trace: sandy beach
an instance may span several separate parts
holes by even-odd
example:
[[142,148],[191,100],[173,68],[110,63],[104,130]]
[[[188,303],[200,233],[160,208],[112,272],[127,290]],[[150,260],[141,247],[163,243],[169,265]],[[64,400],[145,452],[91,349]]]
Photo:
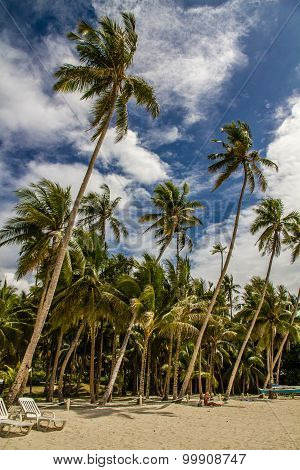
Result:
[[80,450],[91,449],[229,449],[300,449],[300,399],[289,399],[244,401],[235,399],[222,407],[216,408],[197,407],[193,400],[188,404],[152,404],[141,407],[124,403],[112,404],[103,409],[81,404],[73,405],[70,411],[53,408],[58,416],[67,420],[67,424],[62,432],[55,431],[43,432],[33,429],[28,436],[0,438],[0,449],[50,449],[59,450],[76,449]]

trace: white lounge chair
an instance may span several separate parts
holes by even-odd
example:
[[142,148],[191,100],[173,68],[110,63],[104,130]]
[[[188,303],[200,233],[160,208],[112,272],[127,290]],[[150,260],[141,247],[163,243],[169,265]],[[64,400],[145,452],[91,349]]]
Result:
[[66,422],[65,420],[55,417],[55,413],[51,411],[45,411],[41,412],[33,398],[20,398],[19,402],[26,418],[34,421],[39,429],[43,429],[47,428],[52,427],[58,430],[62,430]]
[[[0,398],[0,431],[9,434],[12,427],[19,428],[21,433],[25,435],[29,433],[33,425],[30,421],[22,421],[22,416],[16,413],[12,414],[12,413],[9,414],[2,398]],[[22,431],[25,429],[25,432]]]

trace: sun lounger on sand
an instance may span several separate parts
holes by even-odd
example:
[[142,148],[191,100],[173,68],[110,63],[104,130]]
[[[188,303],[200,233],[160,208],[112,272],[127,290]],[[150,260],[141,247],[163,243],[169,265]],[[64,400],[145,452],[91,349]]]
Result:
[[48,411],[41,412],[34,400],[35,399],[29,398],[20,398],[19,402],[26,418],[34,421],[39,429],[43,429],[47,428],[52,427],[58,430],[62,430],[66,422],[64,419],[56,418],[54,412]]
[[[2,398],[0,398],[0,432],[4,431],[7,434],[11,433],[10,432],[11,428],[19,428],[22,434],[26,434],[25,435],[29,433],[33,425],[34,424],[29,421],[22,421],[22,416],[15,413],[13,414],[9,414],[7,410],[4,402]],[[18,417],[18,419],[15,418]],[[22,431],[25,430],[25,432]]]

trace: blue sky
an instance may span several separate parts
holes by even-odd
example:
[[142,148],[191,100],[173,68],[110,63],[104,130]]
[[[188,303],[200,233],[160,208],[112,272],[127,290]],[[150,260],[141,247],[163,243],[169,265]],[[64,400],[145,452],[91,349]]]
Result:
[[[208,253],[216,241],[228,242],[236,202],[241,182],[239,177],[233,179],[216,192],[212,193],[213,178],[207,172],[207,156],[216,146],[210,139],[220,136],[220,128],[224,123],[238,119],[247,121],[252,129],[255,148],[278,162],[281,173],[270,176],[270,195],[283,198],[288,211],[299,207],[299,188],[300,72],[300,3],[295,0],[160,1],[152,0],[34,1],[2,0],[0,7],[1,35],[0,123],[1,129],[0,167],[2,188],[1,217],[3,221],[11,214],[14,201],[12,192],[15,188],[46,177],[77,188],[92,149],[88,132],[88,103],[82,103],[77,96],[59,96],[52,93],[53,73],[60,64],[67,62],[76,63],[76,52],[64,35],[75,28],[79,17],[95,24],[97,17],[107,14],[118,18],[120,10],[130,10],[136,14],[139,46],[133,70],[154,84],[161,107],[161,114],[155,122],[134,105],[130,106],[130,130],[126,139],[116,146],[113,141],[113,131],[109,132],[89,188],[95,190],[106,181],[115,195],[123,196],[121,215],[131,228],[132,237],[120,247],[126,252],[139,257],[144,250],[156,251],[151,235],[144,236],[136,218],[141,211],[148,210],[151,191],[158,182],[171,178],[178,183],[189,181],[193,197],[205,203],[206,209],[201,215],[206,227],[194,234],[195,247],[191,256],[194,274],[216,280],[220,261]],[[258,193],[245,201],[238,240],[230,270],[241,285],[252,275],[264,273],[266,260],[259,256],[249,229],[255,203],[263,196]],[[273,279],[275,283],[285,282],[292,290],[296,289],[299,266],[289,266],[289,254],[284,252],[274,267]],[[16,247],[1,249],[0,273],[12,281],[17,258]],[[26,287],[29,280],[23,280],[19,286]],[[172,256],[172,246],[167,255]]]

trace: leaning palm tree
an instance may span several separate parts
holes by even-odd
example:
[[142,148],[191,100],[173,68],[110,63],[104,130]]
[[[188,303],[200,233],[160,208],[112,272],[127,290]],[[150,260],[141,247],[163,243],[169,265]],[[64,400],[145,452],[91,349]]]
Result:
[[147,232],[153,229],[155,239],[157,240],[157,244],[161,247],[157,259],[159,261],[167,247],[169,246],[175,235],[176,239],[176,254],[178,264],[180,252],[187,244],[190,250],[192,247],[192,239],[188,236],[187,231],[196,226],[202,225],[201,220],[193,214],[197,208],[203,208],[203,205],[198,201],[188,199],[189,188],[188,184],[184,183],[181,191],[171,180],[163,184],[159,184],[154,190],[154,195],[151,200],[158,212],[142,215],[139,220],[143,223],[151,222],[151,225],[144,231]]
[[219,241],[218,243],[214,245],[211,251],[212,256],[213,255],[216,254],[220,254],[221,256],[221,272],[222,274],[224,263],[224,253],[226,252],[227,248],[227,246],[223,246]]
[[8,402],[12,403],[19,393],[29,368],[53,299],[66,252],[72,233],[78,211],[93,170],[98,155],[114,113],[116,114],[115,128],[117,141],[121,140],[126,134],[128,129],[128,120],[127,103],[132,96],[138,104],[144,106],[155,118],[159,112],[159,106],[156,100],[153,89],[145,80],[137,76],[128,74],[127,70],[132,64],[137,45],[137,34],[135,30],[135,17],[130,13],[122,13],[124,28],[106,16],[101,19],[97,30],[84,21],[79,22],[77,33],[70,32],[68,38],[77,43],[77,50],[81,61],[80,65],[64,64],[55,74],[57,81],[53,89],[58,92],[82,92],[82,99],[93,99],[91,127],[95,129],[92,139],[97,142],[72,209],[64,236],[57,251],[55,264],[49,285],[43,302],[38,311],[35,325],[31,340],[24,356],[15,381],[9,393]]
[[184,396],[189,383],[192,376],[204,333],[218,296],[222,285],[223,279],[227,271],[234,247],[238,228],[243,199],[247,185],[251,193],[253,192],[257,183],[261,191],[265,191],[267,187],[267,182],[261,167],[273,168],[278,169],[276,164],[268,159],[261,157],[258,151],[252,149],[253,143],[250,128],[245,122],[238,121],[237,125],[234,121],[224,126],[222,130],[227,136],[227,142],[213,140],[223,146],[224,151],[219,153],[215,153],[208,156],[209,160],[219,160],[209,167],[209,172],[216,173],[221,170],[221,173],[217,179],[214,188],[215,189],[219,188],[230,176],[235,175],[241,168],[243,173],[243,182],[239,197],[231,241],[223,269],[218,281],[205,318],[202,325],[181,391],[180,396]]
[[257,216],[251,227],[251,233],[254,234],[262,230],[262,232],[257,242],[259,250],[264,255],[269,254],[270,256],[263,287],[258,305],[237,357],[228,385],[226,392],[227,399],[231,392],[232,386],[244,352],[260,312],[263,305],[268,285],[270,275],[274,258],[280,255],[282,247],[282,239],[288,239],[295,224],[300,225],[300,213],[294,211],[285,216],[284,213],[284,205],[280,199],[267,198],[261,202],[255,210]]
[[122,198],[118,197],[112,200],[110,189],[105,183],[101,187],[103,192],[100,194],[96,192],[91,192],[84,196],[79,210],[81,217],[78,225],[87,226],[91,231],[95,230],[98,231],[105,244],[107,225],[112,229],[115,240],[120,241],[121,233],[125,238],[128,234],[127,229],[123,223],[115,217],[114,213],[115,213]]

